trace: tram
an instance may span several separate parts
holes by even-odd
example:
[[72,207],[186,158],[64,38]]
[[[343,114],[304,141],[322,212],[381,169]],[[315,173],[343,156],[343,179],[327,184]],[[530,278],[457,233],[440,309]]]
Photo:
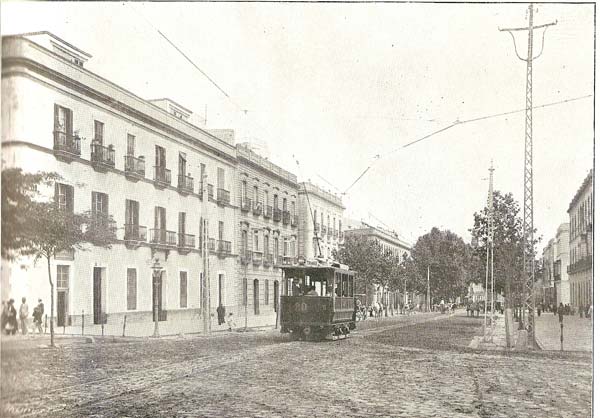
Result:
[[313,340],[335,340],[347,337],[355,327],[354,272],[338,264],[328,266],[307,266],[303,265],[287,266],[281,266],[282,274],[283,291],[281,297],[280,315],[281,333],[291,333],[292,339]]

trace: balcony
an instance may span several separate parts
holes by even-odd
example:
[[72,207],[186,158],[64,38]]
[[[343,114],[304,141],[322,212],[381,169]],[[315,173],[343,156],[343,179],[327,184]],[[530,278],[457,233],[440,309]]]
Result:
[[180,233],[178,235],[178,242],[177,244],[178,248],[183,249],[191,249],[195,248],[195,236],[190,234],[186,234]]
[[275,265],[282,265],[283,263],[283,257],[281,256],[277,256],[275,259]]
[[107,147],[97,143],[91,143],[91,157],[92,167],[96,169],[101,171],[105,171],[109,168],[115,168],[115,152],[112,144]]
[[248,250],[242,249],[240,253],[240,262],[242,265],[246,265],[251,263],[252,259],[252,251]]
[[214,199],[214,186],[211,184],[207,184],[207,188],[208,198],[210,199]]
[[263,266],[268,267],[272,265],[273,265],[273,254],[265,254],[263,258]]
[[281,221],[282,216],[282,212],[280,209],[276,208],[274,208],[273,211],[273,221],[277,222]]
[[150,229],[149,232],[150,244],[155,246],[166,247],[177,247],[177,233],[173,231],[170,231],[162,229]]
[[81,156],[81,146],[80,148],[81,141],[79,135],[68,134],[64,132],[56,131],[53,132],[54,138],[54,153],[56,157],[65,161],[70,161],[75,158]]
[[264,216],[266,219],[270,219],[272,217],[273,213],[273,209],[272,207],[267,205],[268,206],[265,206]]
[[244,198],[241,198],[240,207],[242,212],[248,212],[251,210],[252,206],[252,200],[246,197],[242,197]]
[[137,243],[138,242],[146,242],[147,236],[147,229],[145,226],[141,226],[136,224],[125,224],[124,227],[125,228],[124,235],[124,240],[127,242]]
[[218,188],[217,191],[217,204],[224,205],[228,205],[230,202],[230,192],[224,189]]
[[155,186],[162,188],[166,187],[171,185],[171,171],[162,166],[154,166],[154,178]]
[[216,249],[217,254],[222,256],[226,256],[231,254],[231,242],[229,241],[221,240],[217,240],[216,243],[217,244]]
[[136,181],[145,178],[145,160],[143,156],[137,158],[132,155],[125,155],[124,158],[124,166],[125,176],[130,179]]
[[262,252],[254,251],[252,254],[252,261],[255,266],[260,265],[262,262]]
[[298,225],[298,215],[292,215],[291,218],[291,222],[290,222],[292,227],[297,227]]
[[295,257],[289,256],[283,256],[282,265],[291,265],[295,264]]
[[179,174],[181,175],[178,175],[178,189],[179,193],[184,194],[188,194],[193,193],[194,188],[193,183],[193,177]]
[[290,212],[286,210],[285,209],[282,213],[282,222],[284,225],[288,225],[290,222]]
[[254,202],[253,209],[253,215],[259,216],[260,215],[263,213],[263,207],[261,202]]
[[567,266],[567,270],[568,274],[575,274],[592,268],[592,264],[593,256],[590,255],[585,257],[574,263]]

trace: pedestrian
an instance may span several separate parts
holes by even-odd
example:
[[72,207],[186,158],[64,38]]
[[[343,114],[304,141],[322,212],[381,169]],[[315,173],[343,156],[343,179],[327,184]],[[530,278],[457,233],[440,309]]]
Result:
[[218,325],[221,325],[225,323],[225,307],[221,304],[217,307]]
[[537,307],[537,312],[539,318],[541,315],[541,306],[539,303]]
[[9,299],[7,309],[7,313],[5,329],[7,335],[15,335],[18,329],[17,317],[17,313],[14,307],[14,299]]
[[[44,304],[41,299],[38,299],[38,306],[35,307],[37,310],[37,317],[33,316],[35,320],[35,326],[40,334],[43,334],[44,332],[42,329],[42,319],[44,316]],[[36,314],[34,310],[34,315]]]
[[559,316],[559,323],[563,323],[563,316],[565,312],[565,307],[564,307],[562,302],[561,302],[558,308],[557,312]]
[[231,311],[228,315],[227,319],[227,323],[229,331],[233,331],[231,330],[237,327],[236,326],[234,319],[234,316],[232,312]]
[[19,310],[19,315],[21,330],[23,335],[27,335],[28,325],[29,309],[25,297],[22,297],[22,303]]

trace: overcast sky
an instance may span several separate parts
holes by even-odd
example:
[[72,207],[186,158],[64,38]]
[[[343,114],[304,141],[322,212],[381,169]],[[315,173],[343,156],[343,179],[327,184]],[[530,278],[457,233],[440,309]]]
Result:
[[[272,161],[332,191],[344,190],[371,164],[376,163],[344,198],[349,217],[368,219],[369,212],[412,242],[435,226],[450,229],[468,240],[474,212],[485,206],[489,163],[494,159],[496,190],[513,193],[521,205],[523,198],[524,113],[458,125],[417,144],[391,153],[402,145],[461,120],[524,108],[526,64],[516,58],[511,37],[497,28],[526,26],[526,4],[350,4],[230,3],[224,4],[2,3],[2,34],[48,30],[94,56],[85,67],[147,99],[169,97],[197,113],[202,120],[207,106],[208,128],[235,128],[238,141],[248,138],[266,143]],[[547,243],[560,223],[568,221],[567,206],[593,164],[593,98],[586,99],[534,111],[534,223]],[[558,25],[547,29],[543,55],[533,64],[534,106],[594,94],[594,5],[536,5],[535,24],[558,20]],[[231,101],[193,67],[155,31],[159,28],[230,96]],[[516,39],[520,55],[526,55],[526,32]],[[542,31],[536,31],[534,53],[540,51]]]

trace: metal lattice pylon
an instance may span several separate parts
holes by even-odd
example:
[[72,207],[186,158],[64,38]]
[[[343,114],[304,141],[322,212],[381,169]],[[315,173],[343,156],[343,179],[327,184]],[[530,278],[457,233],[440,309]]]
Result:
[[[535,269],[534,229],[533,212],[533,120],[532,116],[533,104],[532,62],[543,53],[544,35],[542,38],[542,47],[540,53],[534,57],[533,52],[534,29],[544,28],[544,32],[550,26],[557,22],[533,26],[533,4],[530,4],[528,9],[529,21],[529,27],[501,29],[499,30],[509,32],[513,40],[516,56],[527,63],[526,98],[525,138],[524,157],[524,207],[523,230],[523,256],[522,295],[521,299],[524,312],[527,317],[527,327],[528,333],[531,337],[535,337],[535,299],[534,295]],[[522,58],[518,53],[513,32],[528,30],[528,45],[527,58]]]

